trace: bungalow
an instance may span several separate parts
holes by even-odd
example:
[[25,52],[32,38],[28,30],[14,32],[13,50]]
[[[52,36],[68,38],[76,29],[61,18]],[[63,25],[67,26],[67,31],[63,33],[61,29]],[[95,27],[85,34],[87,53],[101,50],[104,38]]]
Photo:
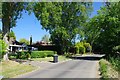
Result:
[[14,43],[9,45],[9,49],[12,53],[13,52],[19,51],[28,50],[29,47],[25,44],[23,43],[19,43],[18,41],[14,41],[16,42],[12,42]]

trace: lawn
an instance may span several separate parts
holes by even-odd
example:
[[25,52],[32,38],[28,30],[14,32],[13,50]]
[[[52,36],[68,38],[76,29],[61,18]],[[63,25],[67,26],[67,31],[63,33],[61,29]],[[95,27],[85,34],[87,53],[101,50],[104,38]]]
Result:
[[20,64],[20,63],[13,61],[2,61],[0,64],[0,75],[4,76],[6,78],[11,78],[21,74],[29,72],[36,69],[36,67],[29,65]]
[[[44,58],[32,58],[32,60],[37,61],[44,61],[48,62],[49,61],[53,61],[53,57],[46,57]],[[65,56],[58,56],[58,61],[64,61],[70,59],[65,57]]]

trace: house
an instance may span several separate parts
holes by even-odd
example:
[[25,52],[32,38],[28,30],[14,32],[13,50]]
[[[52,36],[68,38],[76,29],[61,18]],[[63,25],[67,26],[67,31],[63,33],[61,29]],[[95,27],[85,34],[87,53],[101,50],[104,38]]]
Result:
[[19,41],[14,41],[12,45],[11,43],[9,46],[9,50],[12,52],[20,51],[24,51],[28,50],[29,46],[26,45],[26,44],[18,42]]

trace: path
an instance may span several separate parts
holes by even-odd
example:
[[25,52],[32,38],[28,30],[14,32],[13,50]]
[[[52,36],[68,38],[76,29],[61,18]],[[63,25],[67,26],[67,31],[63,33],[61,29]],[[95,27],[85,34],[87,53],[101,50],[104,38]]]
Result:
[[92,56],[92,58],[90,61],[90,55],[88,60],[87,58],[84,59],[75,59],[60,63],[54,63],[48,64],[50,66],[48,66],[45,64],[47,66],[43,67],[43,66],[38,70],[31,73],[24,75],[18,77],[20,78],[99,78],[99,73],[98,68],[99,70],[98,63],[99,61],[98,60],[94,60]]

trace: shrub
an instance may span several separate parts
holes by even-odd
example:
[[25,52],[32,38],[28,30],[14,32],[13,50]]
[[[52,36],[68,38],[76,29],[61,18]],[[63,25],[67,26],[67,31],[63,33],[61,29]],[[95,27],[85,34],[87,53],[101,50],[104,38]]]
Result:
[[79,53],[85,54],[85,47],[84,46],[80,46],[79,49]]
[[116,57],[112,56],[113,57],[109,56],[109,61],[112,65],[114,69],[120,72],[120,57]]
[[4,41],[0,39],[0,58],[4,57],[3,56],[6,52],[7,45]]
[[46,53],[42,54],[45,56],[43,56],[44,58],[48,56],[47,55]]
[[57,54],[57,52],[55,51],[46,51],[47,57],[51,57],[55,54]]
[[88,43],[84,43],[84,48],[85,46],[87,52],[88,50],[91,54],[92,46]]
[[91,52],[92,48],[92,47],[89,43],[83,42],[78,42],[78,44],[77,42],[75,46],[76,48],[76,52],[79,53],[86,53],[86,50],[90,52]]
[[54,55],[54,51],[32,51],[31,56],[31,58],[41,58],[50,57]]
[[84,48],[83,42],[79,42],[75,45],[76,49],[76,52],[79,53],[85,53],[86,51],[85,46]]
[[72,57],[72,55],[68,53],[65,53],[64,56],[68,58]]
[[30,53],[27,53],[26,56],[27,59],[31,58],[31,57]]
[[117,53],[118,51],[120,54],[120,45],[113,47],[113,51]]
[[79,46],[75,46],[76,50],[76,53],[79,53]]
[[17,54],[11,53],[12,54],[8,54],[10,60],[11,59],[16,58]]
[[21,52],[17,52],[17,54],[16,58],[19,59],[26,59],[27,58],[26,55],[28,52],[23,51]]
[[22,59],[25,59],[26,57],[25,52],[23,51],[20,53],[20,57],[18,58]]

